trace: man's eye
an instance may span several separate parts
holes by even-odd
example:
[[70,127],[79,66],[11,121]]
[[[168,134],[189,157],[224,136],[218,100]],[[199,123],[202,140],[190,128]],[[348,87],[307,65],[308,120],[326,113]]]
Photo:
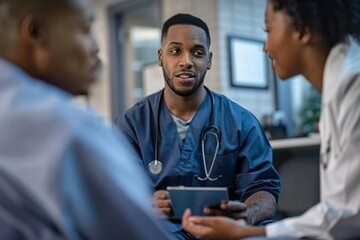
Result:
[[176,54],[180,53],[180,50],[178,49],[171,49],[170,52],[172,54]]
[[204,52],[200,50],[198,50],[194,52],[194,55],[198,57],[200,57],[204,56]]

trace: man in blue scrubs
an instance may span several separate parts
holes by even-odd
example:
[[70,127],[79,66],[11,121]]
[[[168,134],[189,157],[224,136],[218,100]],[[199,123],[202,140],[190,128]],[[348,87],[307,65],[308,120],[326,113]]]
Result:
[[[79,108],[70,101],[73,95],[86,94],[90,83],[94,80],[96,68],[99,62],[97,57],[98,47],[94,40],[90,29],[94,16],[91,0],[0,0],[0,175],[0,239],[54,240],[65,239],[78,240],[144,239],[161,240],[170,238],[153,217],[150,188],[136,161],[136,154],[131,151],[127,140],[120,137],[102,123],[93,113]],[[127,179],[136,179],[133,183]]]
[[[160,211],[168,217],[172,217],[172,207],[166,187],[179,185],[190,186],[229,187],[231,199],[239,201],[234,212],[234,217],[246,219],[247,223],[253,225],[261,223],[274,215],[280,188],[280,182],[279,177],[272,164],[272,150],[260,124],[253,114],[230,100],[224,96],[208,90],[204,85],[204,81],[207,70],[211,68],[212,56],[210,49],[210,34],[207,26],[200,18],[187,14],[177,14],[170,18],[163,24],[161,40],[162,45],[158,52],[158,64],[162,68],[165,81],[164,89],[145,98],[130,109],[117,122],[119,127],[127,136],[142,160],[141,164],[150,178],[154,189],[153,203]],[[172,224],[170,229],[176,233],[179,239],[192,239],[190,235],[182,230],[180,225]],[[212,209],[207,209],[207,214],[215,214],[224,213]],[[232,210],[233,202],[227,206]]]

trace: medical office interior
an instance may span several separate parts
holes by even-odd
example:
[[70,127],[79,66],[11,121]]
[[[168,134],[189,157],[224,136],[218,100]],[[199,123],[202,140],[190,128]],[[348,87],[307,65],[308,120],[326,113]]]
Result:
[[314,89],[300,76],[289,81],[283,82],[277,78],[266,55],[262,50],[265,38],[264,19],[265,0],[96,0],[96,19],[93,30],[101,50],[100,57],[103,63],[103,70],[97,83],[92,87],[90,96],[86,99],[86,103],[96,110],[104,121],[111,121],[142,97],[162,88],[164,84],[161,69],[157,65],[157,51],[160,46],[161,23],[172,15],[180,12],[191,13],[201,18],[208,24],[212,39],[211,50],[213,54],[212,68],[208,71],[205,83],[209,88],[226,96],[252,112],[261,122],[273,147],[274,163],[282,179],[282,188],[278,209],[278,218],[300,214],[319,200],[319,146],[320,142],[317,131],[320,103],[320,93]]

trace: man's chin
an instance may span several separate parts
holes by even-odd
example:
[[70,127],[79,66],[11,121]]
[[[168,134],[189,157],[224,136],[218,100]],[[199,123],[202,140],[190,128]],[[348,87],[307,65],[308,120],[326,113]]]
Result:
[[87,97],[89,94],[89,89],[88,87],[86,88],[78,89],[71,92],[72,95],[76,97],[78,96],[82,96]]
[[79,92],[76,96],[88,96],[89,94],[89,92],[84,90],[84,91]]

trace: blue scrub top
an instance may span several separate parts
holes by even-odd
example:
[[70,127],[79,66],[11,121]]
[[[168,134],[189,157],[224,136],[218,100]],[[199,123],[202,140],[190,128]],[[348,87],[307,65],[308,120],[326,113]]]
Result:
[[[229,187],[230,198],[242,201],[255,192],[260,191],[268,191],[278,199],[280,188],[280,181],[279,176],[272,164],[272,150],[260,124],[253,114],[222,95],[212,92],[214,103],[213,116],[211,116],[211,99],[208,94],[191,121],[185,140],[181,139],[177,131],[176,125],[165,103],[161,100],[159,106],[159,120],[157,124],[158,114],[157,104],[161,95],[161,90],[143,99],[127,111],[116,123],[129,139],[142,160],[141,164],[149,176],[154,190],[165,190],[167,186],[198,186]],[[201,141],[201,133],[203,129],[209,126],[212,118],[215,126],[219,128],[221,132],[220,144],[210,176],[212,178],[222,175],[218,181],[200,181],[196,176],[205,177],[202,154]],[[156,176],[148,171],[148,164],[154,160],[154,152],[157,127],[158,125],[158,155],[163,167],[162,172]],[[209,171],[215,151],[216,145],[215,137],[208,135],[205,144],[205,154],[207,167]]]

